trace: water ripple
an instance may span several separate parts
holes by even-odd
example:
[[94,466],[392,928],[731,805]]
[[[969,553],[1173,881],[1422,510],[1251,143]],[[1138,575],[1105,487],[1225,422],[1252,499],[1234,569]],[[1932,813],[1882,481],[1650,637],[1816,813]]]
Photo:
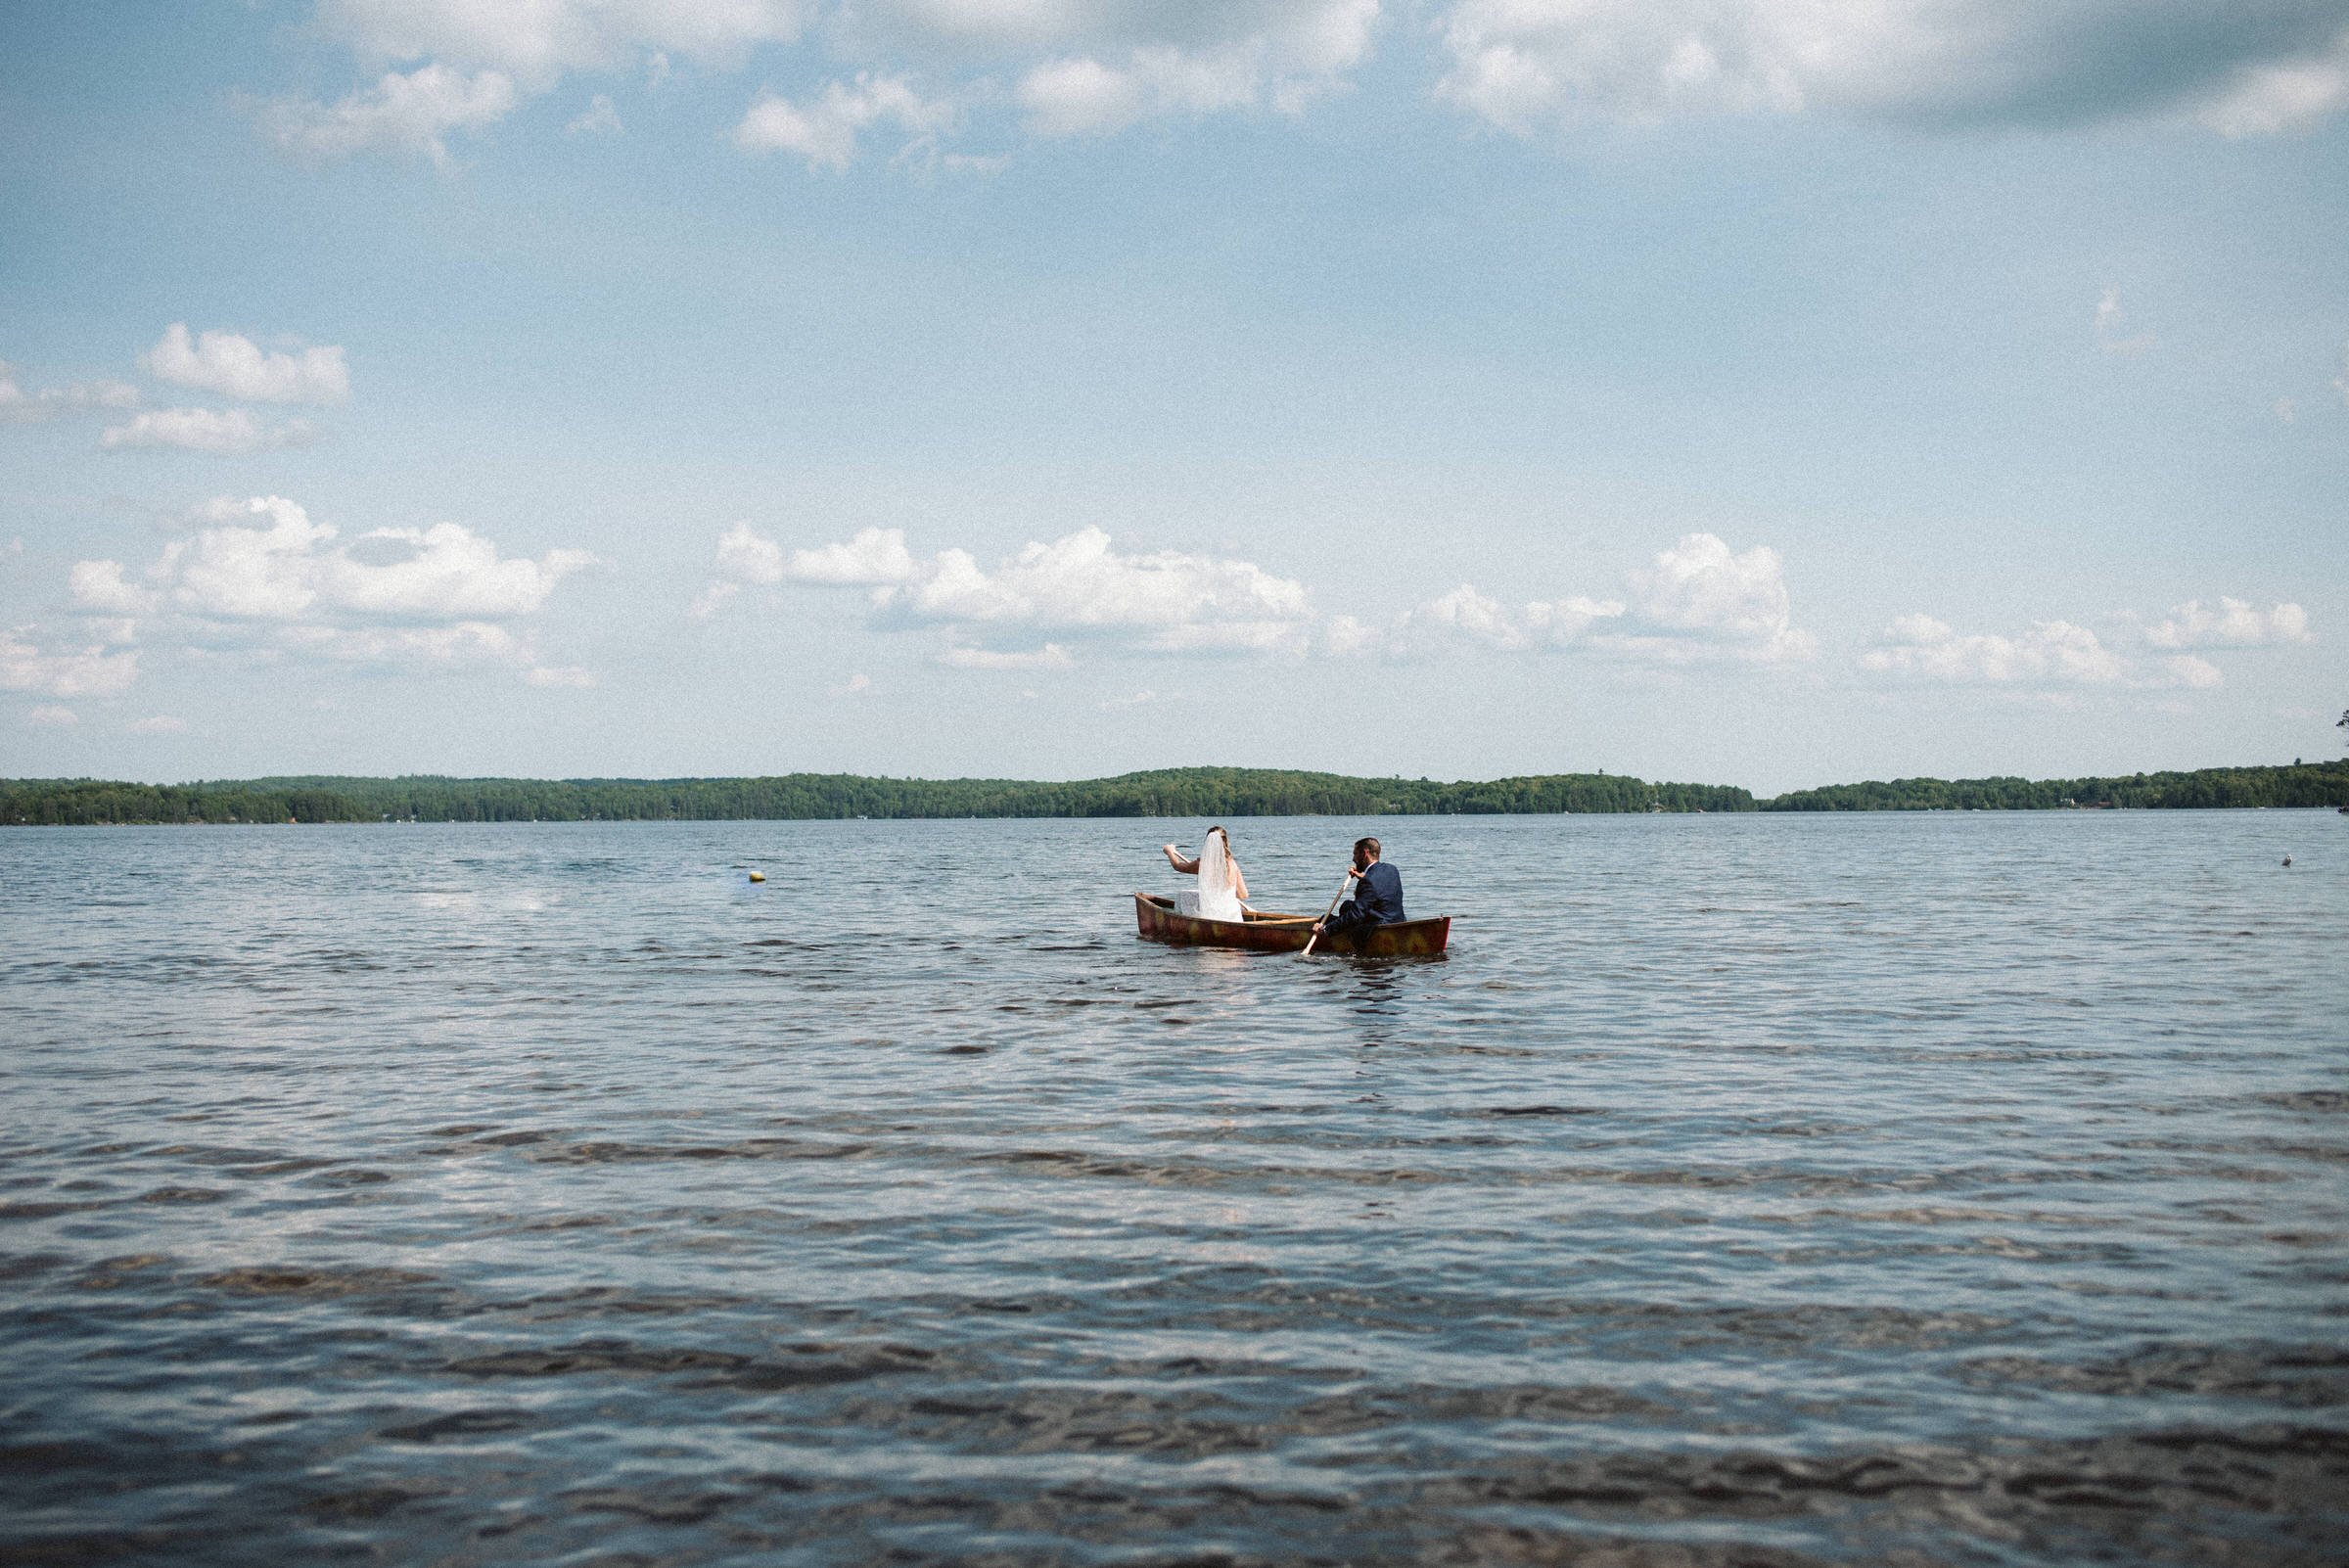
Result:
[[[0,871],[0,1560],[41,1563],[462,1562],[1451,1563],[1702,1568],[1819,1565],[2331,1564],[2349,1522],[2349,993],[2336,949],[2349,913],[2349,837],[2329,812],[1382,820],[1414,909],[1460,916],[1444,962],[1299,961],[1136,944],[1127,892],[1168,880],[1155,847],[1204,823],[861,823],[11,831]],[[1359,823],[1285,819],[1237,824],[1258,892],[1304,908]]]

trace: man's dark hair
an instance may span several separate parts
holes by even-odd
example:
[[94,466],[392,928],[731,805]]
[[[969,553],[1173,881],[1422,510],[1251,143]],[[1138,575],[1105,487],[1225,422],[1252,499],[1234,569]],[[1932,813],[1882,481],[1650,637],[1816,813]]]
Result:
[[1382,852],[1379,840],[1373,837],[1366,837],[1357,840],[1354,846],[1354,852],[1357,862],[1365,864],[1380,857]]

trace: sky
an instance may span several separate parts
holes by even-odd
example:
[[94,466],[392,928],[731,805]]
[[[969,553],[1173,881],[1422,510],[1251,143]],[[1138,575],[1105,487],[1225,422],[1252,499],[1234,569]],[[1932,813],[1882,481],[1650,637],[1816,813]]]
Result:
[[309,772],[668,776],[819,771],[1055,779],[1200,763],[1459,779],[1593,769],[1776,791],[1855,778],[2110,773],[2340,756],[2349,674],[2349,0],[22,0],[0,23],[0,775],[182,780]]

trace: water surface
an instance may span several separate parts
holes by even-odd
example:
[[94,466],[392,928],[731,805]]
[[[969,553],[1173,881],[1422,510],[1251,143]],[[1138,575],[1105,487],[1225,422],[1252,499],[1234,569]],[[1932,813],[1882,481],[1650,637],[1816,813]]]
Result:
[[1233,841],[1262,902],[1317,908],[1359,830],[1385,836],[1412,913],[1457,916],[1448,960],[1384,964],[1169,949],[1134,941],[1128,892],[1174,888],[1155,846],[1204,822],[992,822],[8,830],[0,860],[0,1560],[29,1562],[1179,1563],[2003,1564],[2339,1562],[2349,1522],[2349,822],[2326,812],[1238,820]]

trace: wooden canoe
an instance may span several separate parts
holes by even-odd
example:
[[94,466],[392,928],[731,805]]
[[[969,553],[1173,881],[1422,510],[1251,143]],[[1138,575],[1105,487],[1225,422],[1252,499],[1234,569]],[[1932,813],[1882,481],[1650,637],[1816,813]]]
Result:
[[[1181,914],[1172,899],[1137,892],[1134,896],[1138,937],[1144,940],[1173,945],[1216,946],[1276,952],[1302,952],[1311,937],[1314,916],[1250,912],[1243,921],[1224,921]],[[1313,954],[1394,957],[1442,956],[1448,944],[1450,916],[1329,931],[1313,946]]]

